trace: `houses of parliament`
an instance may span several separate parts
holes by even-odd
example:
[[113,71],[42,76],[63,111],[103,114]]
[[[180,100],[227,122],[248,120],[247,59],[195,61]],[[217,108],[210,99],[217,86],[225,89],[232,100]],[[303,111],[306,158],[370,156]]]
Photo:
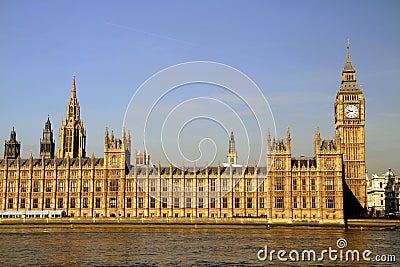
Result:
[[205,218],[262,217],[271,222],[289,223],[299,221],[323,223],[330,222],[342,223],[344,218],[362,216],[366,208],[365,151],[364,127],[365,123],[365,105],[362,91],[357,83],[356,72],[350,57],[350,47],[348,43],[346,59],[342,72],[341,82],[334,101],[335,132],[332,139],[322,139],[318,129],[314,135],[314,154],[310,157],[293,157],[291,150],[291,136],[289,128],[284,139],[271,138],[268,128],[266,136],[266,166],[247,166],[237,165],[237,154],[233,132],[228,142],[228,164],[202,167],[190,166],[183,167],[152,165],[146,150],[143,154],[137,153],[131,166],[131,136],[123,131],[120,139],[106,129],[104,135],[104,154],[102,158],[87,155],[86,148],[86,133],[81,117],[79,103],[77,99],[75,78],[73,78],[70,97],[66,110],[66,115],[58,134],[58,146],[56,150],[51,121],[47,118],[40,141],[40,158],[20,158],[21,144],[13,127],[9,140],[5,142],[4,158],[0,160],[0,212],[13,211],[63,211],[64,216],[85,217],[126,217]]

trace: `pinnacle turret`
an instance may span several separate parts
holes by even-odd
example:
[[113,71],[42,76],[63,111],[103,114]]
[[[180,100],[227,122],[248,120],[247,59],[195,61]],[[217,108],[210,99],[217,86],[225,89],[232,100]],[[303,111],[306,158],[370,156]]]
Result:
[[235,153],[236,149],[235,148],[235,141],[233,131],[232,131],[230,136],[229,147],[229,153]]
[[72,82],[71,95],[70,97],[71,99],[76,98],[76,90],[75,77],[75,73],[73,76]]
[[13,127],[11,132],[10,135],[10,140],[5,142],[4,157],[5,159],[6,157],[9,159],[15,159],[19,157],[20,155],[20,151],[21,145],[19,141],[17,141],[16,137],[16,133],[14,127]]
[[40,141],[40,153],[41,157],[48,158],[54,158],[55,148],[55,143],[53,137],[53,133],[49,116],[48,116],[47,120],[45,123],[45,128],[44,126],[42,137]]
[[228,155],[227,156],[228,160],[228,164],[236,164],[237,162],[237,154],[235,145],[235,141],[233,131],[231,131],[229,143]]

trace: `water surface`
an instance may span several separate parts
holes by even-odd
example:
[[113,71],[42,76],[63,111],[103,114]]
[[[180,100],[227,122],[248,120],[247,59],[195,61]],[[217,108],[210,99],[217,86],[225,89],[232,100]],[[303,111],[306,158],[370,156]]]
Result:
[[307,266],[341,266],[345,265],[362,266],[396,266],[396,263],[358,262],[330,261],[326,255],[324,261],[306,262],[280,262],[275,255],[273,261],[268,260],[260,261],[257,257],[257,252],[266,246],[270,249],[290,251],[294,249],[299,251],[312,249],[319,252],[330,247],[338,249],[336,242],[339,238],[347,240],[347,246],[344,251],[348,249],[363,251],[368,249],[373,252],[371,257],[377,254],[394,255],[399,257],[396,261],[400,262],[400,233],[393,231],[364,231],[354,230],[350,231],[325,229],[301,229],[297,228],[275,229],[270,230],[249,228],[229,229],[200,229],[166,228],[93,227],[95,228],[62,228],[18,229],[11,233],[0,233],[0,266],[156,266],[258,266],[273,265],[280,266],[284,265]]

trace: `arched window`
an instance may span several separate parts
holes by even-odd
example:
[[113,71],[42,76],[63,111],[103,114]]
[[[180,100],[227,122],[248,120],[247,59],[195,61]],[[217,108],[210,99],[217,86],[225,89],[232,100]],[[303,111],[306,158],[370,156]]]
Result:
[[112,158],[112,166],[116,166],[117,164],[117,159],[114,155]]
[[277,159],[276,162],[276,169],[283,169],[283,162],[279,159]]

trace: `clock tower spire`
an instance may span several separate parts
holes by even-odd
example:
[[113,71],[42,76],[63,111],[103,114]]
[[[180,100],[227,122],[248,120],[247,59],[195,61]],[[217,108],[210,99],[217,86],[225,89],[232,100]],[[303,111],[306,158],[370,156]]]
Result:
[[342,75],[342,84],[345,82],[356,82],[356,72],[351,60],[350,55],[350,41],[348,38],[347,43],[347,49],[346,60],[345,64],[343,68]]
[[336,95],[336,99],[334,104],[335,118],[335,127],[341,139],[341,153],[343,153],[344,165],[344,172],[345,182],[349,194],[345,194],[345,198],[344,202],[347,203],[347,208],[348,216],[352,217],[361,216],[367,203],[366,184],[365,145],[365,135],[364,131],[365,125],[365,100],[361,89],[357,83],[356,76],[356,71],[354,66],[350,57],[350,42],[348,39],[347,44],[347,49],[346,60],[342,72],[342,81]]

